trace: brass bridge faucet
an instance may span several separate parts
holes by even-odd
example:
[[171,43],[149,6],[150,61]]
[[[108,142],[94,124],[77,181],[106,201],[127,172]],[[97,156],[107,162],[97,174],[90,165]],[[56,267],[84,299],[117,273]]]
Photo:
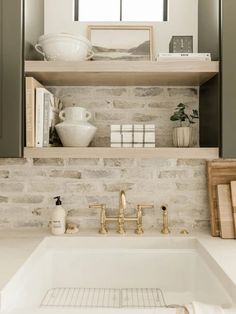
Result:
[[117,232],[120,234],[124,234],[126,232],[125,229],[125,223],[128,222],[136,222],[136,226],[135,233],[140,235],[144,233],[142,223],[143,209],[155,207],[151,204],[141,204],[137,205],[136,210],[136,216],[132,217],[127,217],[125,216],[126,204],[126,199],[125,192],[121,190],[119,200],[119,209],[118,216],[113,217],[111,216],[107,216],[107,212],[106,205],[104,204],[93,204],[88,207],[91,208],[99,208],[100,210],[100,226],[99,233],[103,234],[107,234],[108,233],[107,224],[109,222],[118,222],[118,228]]

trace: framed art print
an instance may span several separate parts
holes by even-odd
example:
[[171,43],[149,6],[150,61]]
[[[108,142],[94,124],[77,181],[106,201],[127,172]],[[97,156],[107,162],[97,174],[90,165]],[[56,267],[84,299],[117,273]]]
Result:
[[106,25],[104,26],[88,26],[88,39],[92,42],[94,55],[93,60],[102,60],[139,61],[151,61],[153,55],[152,26],[112,26]]

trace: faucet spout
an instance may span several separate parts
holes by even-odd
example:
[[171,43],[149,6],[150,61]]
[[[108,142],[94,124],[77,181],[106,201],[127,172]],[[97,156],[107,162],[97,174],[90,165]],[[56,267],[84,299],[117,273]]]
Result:
[[118,233],[123,234],[125,233],[124,225],[125,221],[125,214],[124,214],[126,207],[126,198],[125,193],[123,190],[120,192],[119,205],[119,213],[118,222],[119,226],[118,229]]
[[125,192],[122,190],[120,193],[120,199],[119,210],[119,214],[122,215],[123,215],[126,208],[126,199]]

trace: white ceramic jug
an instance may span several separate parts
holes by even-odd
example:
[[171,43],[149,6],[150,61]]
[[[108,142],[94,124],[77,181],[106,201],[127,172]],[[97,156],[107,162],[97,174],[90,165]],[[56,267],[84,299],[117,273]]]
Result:
[[91,113],[86,110],[85,108],[72,106],[74,107],[68,107],[61,111],[59,115],[60,119],[64,122],[58,124],[55,126],[62,143],[66,147],[88,147],[93,138],[96,132],[97,128],[87,121],[91,118]]

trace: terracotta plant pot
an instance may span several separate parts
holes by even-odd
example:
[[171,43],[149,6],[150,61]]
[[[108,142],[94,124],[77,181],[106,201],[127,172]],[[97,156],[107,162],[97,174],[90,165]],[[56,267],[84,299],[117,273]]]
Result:
[[189,147],[193,146],[193,129],[190,127],[177,127],[173,129],[173,143],[175,147]]

